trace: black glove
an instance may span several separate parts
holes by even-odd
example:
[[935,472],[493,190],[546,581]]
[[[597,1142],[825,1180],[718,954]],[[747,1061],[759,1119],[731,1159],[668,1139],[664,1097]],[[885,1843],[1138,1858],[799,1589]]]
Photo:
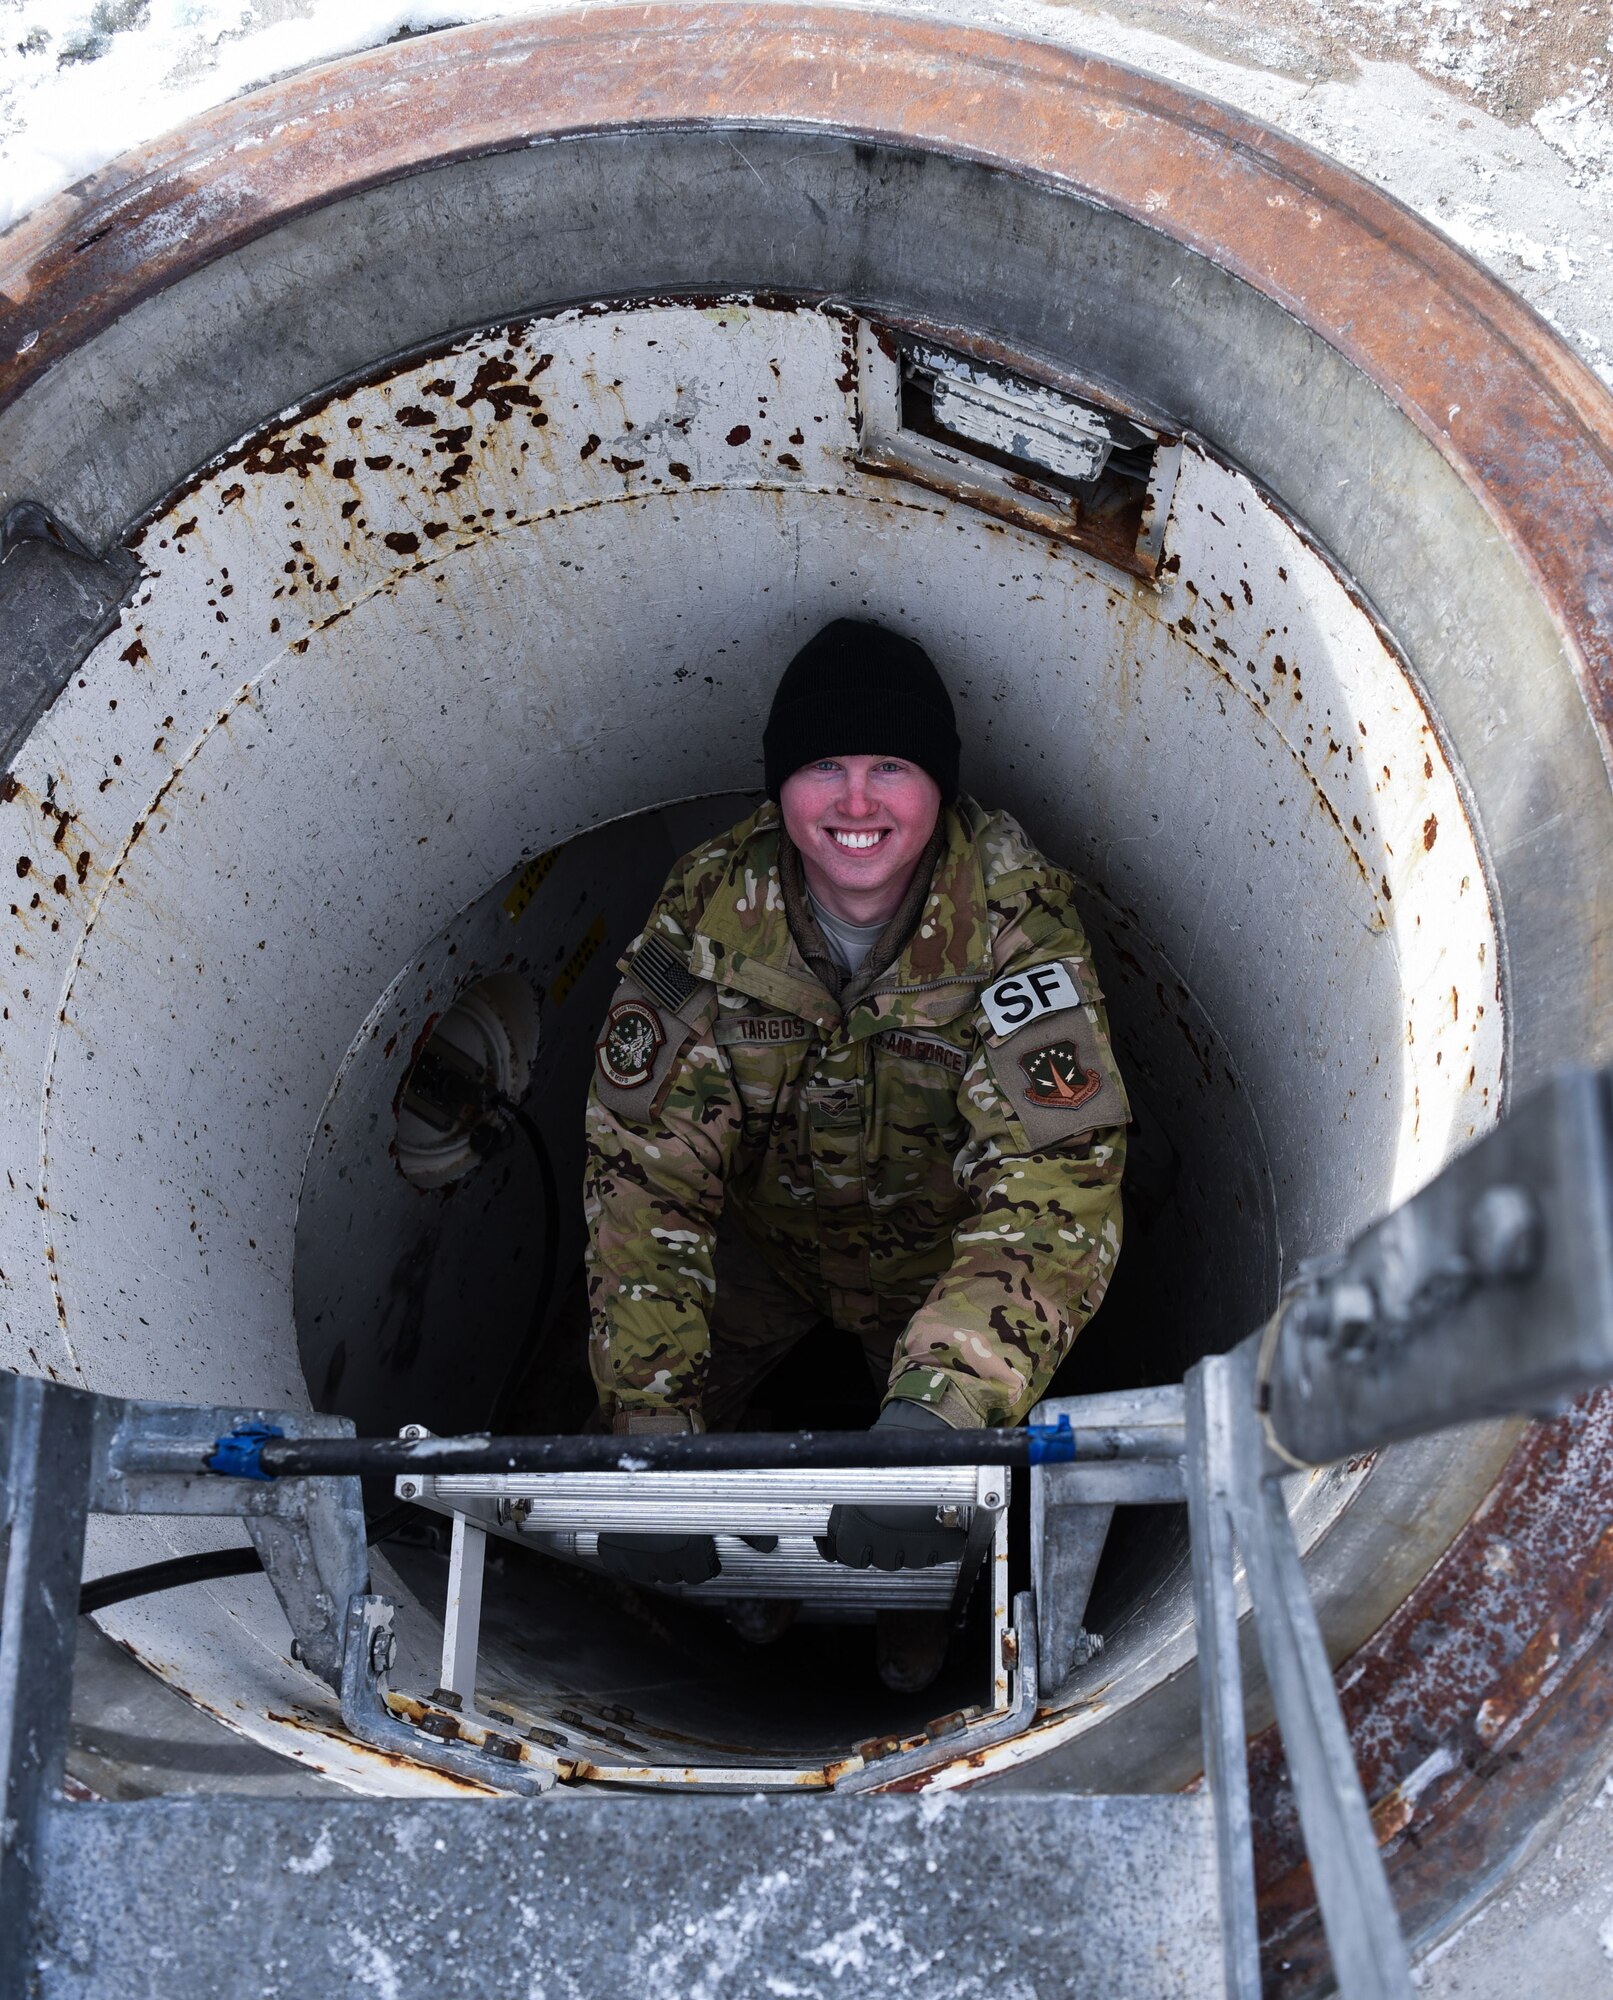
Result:
[[598,1553],[601,1564],[610,1574],[637,1585],[673,1584],[698,1584],[718,1576],[720,1567],[713,1536],[696,1534],[614,1533],[598,1536]]
[[[832,1508],[826,1535],[814,1538],[822,1557],[858,1569],[873,1567],[886,1572],[927,1568],[961,1559],[966,1537],[963,1528],[940,1525],[937,1507],[902,1505],[865,1507],[841,1504]],[[920,1429],[950,1428],[941,1417],[925,1406],[903,1399],[885,1405],[874,1426]]]

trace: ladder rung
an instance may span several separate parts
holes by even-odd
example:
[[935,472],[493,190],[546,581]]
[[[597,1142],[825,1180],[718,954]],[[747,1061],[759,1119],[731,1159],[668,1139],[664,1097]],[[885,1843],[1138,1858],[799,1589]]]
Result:
[[[721,1573],[709,1582],[687,1586],[663,1586],[697,1598],[779,1598],[851,1608],[865,1602],[870,1605],[946,1609],[953,1600],[958,1580],[957,1562],[916,1571],[857,1570],[824,1560],[809,1536],[781,1537],[778,1548],[770,1553],[755,1552],[736,1536],[717,1534],[716,1541]],[[560,1555],[591,1566],[597,1563],[597,1536],[589,1533],[539,1533],[532,1540]]]

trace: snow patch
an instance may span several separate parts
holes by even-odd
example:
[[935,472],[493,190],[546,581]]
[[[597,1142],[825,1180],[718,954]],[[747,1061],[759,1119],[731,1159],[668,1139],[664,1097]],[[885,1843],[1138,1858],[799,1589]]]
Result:
[[328,1829],[321,1828],[311,1851],[305,1856],[288,1858],[285,1864],[287,1870],[298,1875],[311,1876],[322,1872],[329,1867],[334,1859],[334,1850]]
[[1613,107],[1605,74],[1545,105],[1530,120],[1535,130],[1582,178],[1598,178],[1613,172]]
[[390,1956],[366,1934],[350,1924],[345,1932],[356,1955],[352,1967],[353,1974],[362,1984],[374,1988],[383,2000],[401,2000],[402,1989],[396,1966]]
[[0,58],[0,230],[113,158],[211,107],[289,72],[338,58],[396,37],[527,10],[506,0],[314,0],[302,18],[282,18],[278,0],[150,0],[142,7],[99,0],[25,0],[15,17],[8,16]]
[[879,1931],[880,1926],[876,1919],[866,1918],[801,1954],[808,1962],[823,1965],[838,1981],[847,1970],[862,1974],[868,1970],[867,1940]]
[[1458,1768],[1460,1758],[1448,1747],[1441,1747],[1425,1759],[1398,1786],[1401,1797],[1408,1802],[1414,1802],[1428,1786],[1438,1778]]
[[724,2000],[736,1990],[733,1982],[753,1960],[753,1943],[758,1933],[774,1924],[780,1900],[790,1889],[789,1873],[781,1869],[743,1881],[732,1897],[695,1915],[655,1922],[634,1941],[633,1974],[627,1985],[635,2000]]

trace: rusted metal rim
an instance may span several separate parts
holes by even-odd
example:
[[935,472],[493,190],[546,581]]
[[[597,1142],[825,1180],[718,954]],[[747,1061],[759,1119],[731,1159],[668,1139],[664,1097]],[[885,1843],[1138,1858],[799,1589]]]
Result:
[[[958,24],[835,8],[667,5],[567,12],[537,22],[491,23],[413,40],[285,80],[120,160],[13,228],[0,256],[0,409],[54,362],[145,295],[302,212],[435,163],[586,133],[694,125],[813,127],[976,161],[1057,184],[1186,244],[1280,303],[1379,385],[1466,478],[1531,568],[1588,673],[1587,688],[1606,742],[1613,720],[1613,543],[1609,505],[1613,411],[1602,387],[1523,303],[1402,206],[1355,176],[1236,112],[1113,64]],[[247,126],[262,142],[235,149]]]
[[[655,128],[814,129],[979,163],[1118,212],[1209,259],[1280,305],[1375,383],[1461,475],[1525,566],[1574,657],[1607,763],[1613,751],[1613,403],[1530,310],[1394,201],[1342,169],[1228,110],[1118,67],[968,27],[834,8],[661,5],[484,25],[392,46],[260,91],[115,164],[17,226],[0,244],[0,408],[139,301],[303,213],[449,160],[511,151],[550,139]],[[1428,1933],[1517,1851],[1527,1825],[1558,1798],[1599,1741],[1613,1706],[1613,1674],[1597,1645],[1607,1618],[1610,1399],[1602,1398],[1523,1441],[1484,1510],[1342,1674],[1358,1751],[1411,1929]],[[1274,1743],[1254,1745],[1273,1992],[1311,1991],[1325,1964]]]
[[[1355,1750],[1407,1937],[1433,1940],[1484,1898],[1567,1801],[1599,1780],[1613,1714],[1613,1665],[1605,1642],[1613,1594],[1613,1473],[1613,1395],[1604,1390],[1554,1422],[1531,1426],[1484,1504],[1429,1574],[1336,1675]],[[1331,1990],[1331,1968],[1277,1733],[1270,1729],[1250,1746],[1267,1993],[1296,1996]]]

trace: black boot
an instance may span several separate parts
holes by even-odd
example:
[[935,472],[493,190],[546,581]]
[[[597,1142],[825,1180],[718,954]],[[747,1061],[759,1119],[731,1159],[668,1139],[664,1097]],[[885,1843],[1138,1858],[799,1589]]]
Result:
[[917,1693],[930,1686],[939,1675],[946,1659],[950,1634],[950,1617],[946,1611],[882,1608],[876,1613],[877,1661],[880,1679],[887,1688],[900,1693]]

